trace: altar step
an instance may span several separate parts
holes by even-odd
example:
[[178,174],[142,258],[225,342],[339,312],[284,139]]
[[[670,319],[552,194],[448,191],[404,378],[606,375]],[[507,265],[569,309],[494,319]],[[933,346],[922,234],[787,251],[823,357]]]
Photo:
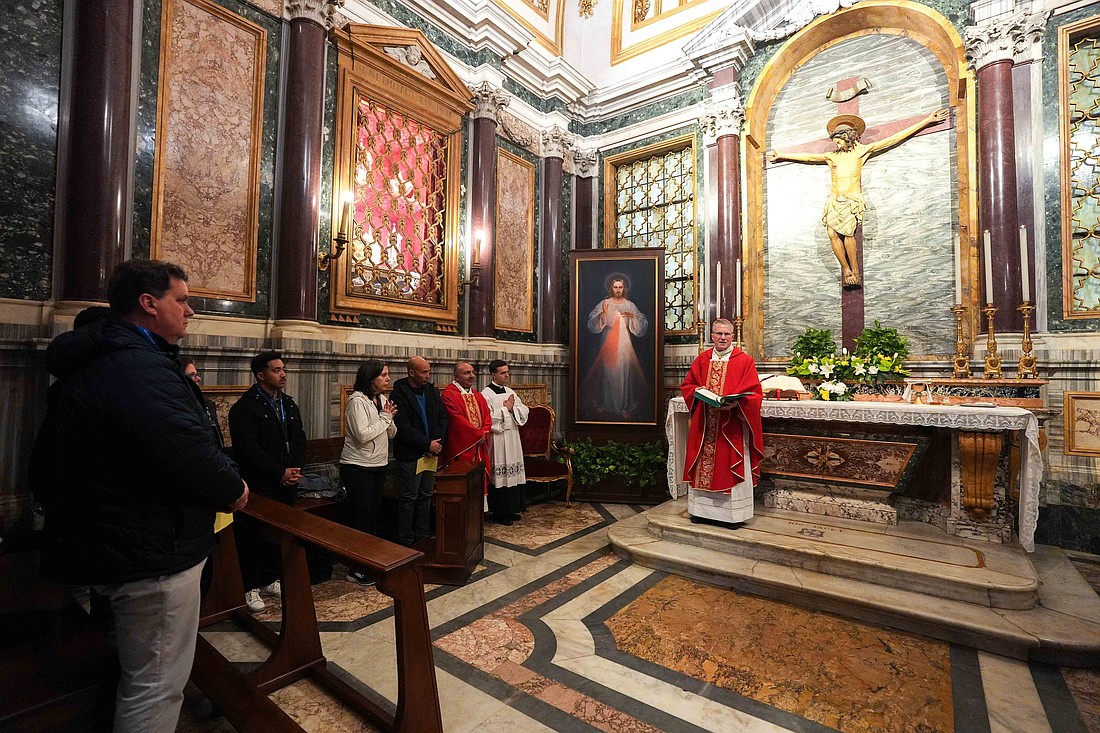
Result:
[[894,527],[756,506],[757,516],[736,530],[689,522],[685,499],[671,501],[611,526],[608,537],[617,554],[645,566],[730,588],[891,627],[1019,659],[1074,666],[1100,666],[1100,599],[1057,548],[1041,547],[1030,556],[1015,544],[999,544],[961,539],[921,523],[903,522]]

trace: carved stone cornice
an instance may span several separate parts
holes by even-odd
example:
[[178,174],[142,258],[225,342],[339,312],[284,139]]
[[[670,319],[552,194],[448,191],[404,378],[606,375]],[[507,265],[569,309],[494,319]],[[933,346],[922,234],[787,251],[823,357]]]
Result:
[[510,96],[505,92],[488,81],[483,81],[470,87],[473,97],[474,108],[471,113],[472,119],[491,119],[499,124],[501,111],[510,103]]
[[575,136],[559,126],[555,126],[550,129],[543,131],[541,135],[542,149],[542,157],[547,158],[559,158],[564,159],[566,149],[573,147],[575,139]]
[[745,111],[738,84],[734,83],[714,91],[705,104],[704,113],[700,117],[698,123],[706,144],[713,144],[718,138],[728,135],[739,135],[745,119]]
[[585,178],[596,176],[598,171],[598,152],[596,149],[586,150],[574,149],[573,154],[573,165],[575,173],[578,177]]
[[978,25],[966,27],[964,31],[964,41],[968,58],[974,70],[979,70],[992,63],[1007,60],[1011,61],[1026,54],[1032,44],[1041,39],[1049,11],[1034,13],[1020,11],[1009,15],[999,17]]
[[284,7],[285,17],[290,20],[299,19],[311,20],[319,24],[327,31],[331,30],[334,25],[334,12],[345,6],[345,0],[285,0]]

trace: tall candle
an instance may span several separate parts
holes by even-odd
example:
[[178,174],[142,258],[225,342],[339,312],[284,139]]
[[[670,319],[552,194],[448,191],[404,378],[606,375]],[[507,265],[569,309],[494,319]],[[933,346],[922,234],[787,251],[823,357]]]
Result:
[[721,262],[719,261],[716,266],[716,318],[721,318],[722,316],[721,306],[722,284],[721,270],[722,270]]
[[1022,284],[1022,299],[1025,303],[1030,301],[1029,263],[1027,241],[1027,231],[1025,226],[1021,225],[1019,237],[1020,251],[1021,280]]
[[477,229],[474,233],[475,240],[472,253],[472,264],[467,267],[480,267],[481,251],[481,245],[483,236],[483,232]]
[[735,315],[737,317],[741,317],[742,313],[742,295],[741,288],[742,268],[741,261],[739,258],[736,262],[736,292]]
[[346,240],[350,237],[351,210],[352,200],[352,194],[349,192],[345,192],[342,197],[342,209],[338,232],[341,237]]
[[983,234],[984,240],[984,264],[985,286],[985,302],[988,304],[994,304],[993,291],[993,284],[991,258],[991,240],[989,230],[985,230]]
[[955,286],[955,304],[962,304],[962,253],[960,236],[957,233],[954,242],[954,264]]

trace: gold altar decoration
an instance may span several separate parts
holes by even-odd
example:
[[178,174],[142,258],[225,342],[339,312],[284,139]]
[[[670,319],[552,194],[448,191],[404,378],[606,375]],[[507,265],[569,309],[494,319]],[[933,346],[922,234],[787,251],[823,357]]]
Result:
[[967,310],[963,305],[959,304],[951,308],[956,320],[956,350],[953,356],[953,379],[971,379],[969,348],[964,339],[963,324],[963,315]]
[[989,516],[994,508],[994,482],[999,458],[1002,450],[1004,437],[1002,432],[960,431],[958,436],[961,464],[962,507],[973,518],[981,520]]
[[[339,51],[333,192],[352,191],[353,211],[347,253],[330,264],[330,301],[334,320],[355,320],[361,314],[428,320],[445,330],[457,325],[459,197],[463,116],[472,108],[470,91],[422,32],[416,30],[352,24],[330,33]],[[414,48],[422,61],[414,68],[385,53],[385,47]],[[339,229],[340,208],[333,206],[333,232]]]
[[1038,379],[1038,374],[1035,357],[1033,353],[1033,344],[1030,333],[1030,318],[1036,307],[1031,302],[1023,302],[1018,309],[1023,315],[1023,336],[1021,344],[1022,352],[1018,362],[1018,379]]
[[994,317],[998,309],[992,302],[981,310],[987,317],[987,351],[984,363],[983,377],[988,379],[995,378],[999,379],[1003,376],[1001,368],[1001,360],[995,335]]

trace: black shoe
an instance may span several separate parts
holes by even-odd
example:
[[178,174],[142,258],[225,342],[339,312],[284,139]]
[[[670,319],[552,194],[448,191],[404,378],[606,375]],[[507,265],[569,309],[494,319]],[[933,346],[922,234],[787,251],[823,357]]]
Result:
[[693,515],[689,515],[689,518],[692,524],[702,524],[707,523],[705,519]]
[[494,517],[493,521],[497,524],[505,526],[512,526],[513,522],[510,518],[506,517]]
[[513,522],[518,521],[521,519],[521,515],[517,513],[513,513],[507,517],[507,519],[513,521]]
[[374,585],[375,581],[359,571],[351,571],[346,574],[345,579],[346,581],[366,586]]

